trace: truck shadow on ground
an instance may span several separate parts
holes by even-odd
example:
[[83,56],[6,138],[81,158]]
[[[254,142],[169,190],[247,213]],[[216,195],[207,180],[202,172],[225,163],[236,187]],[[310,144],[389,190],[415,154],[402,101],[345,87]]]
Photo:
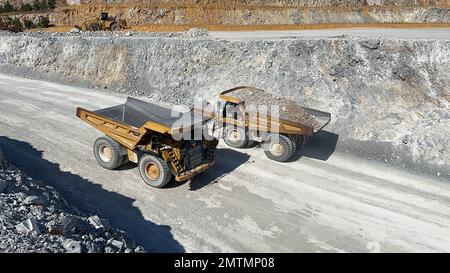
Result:
[[325,161],[335,152],[338,139],[339,139],[339,135],[337,134],[322,130],[311,136],[305,146],[300,149],[298,149],[289,162],[293,162],[298,160],[302,157],[306,157],[320,160]]
[[[239,152],[228,148],[218,148],[216,152],[216,161],[214,166],[202,173],[198,174],[193,178],[191,182],[187,181],[183,182],[176,182],[174,178],[162,189],[168,189],[175,188],[189,182],[189,191],[195,191],[200,189],[211,184],[217,183],[220,179],[236,169],[238,167],[243,164],[247,162],[250,156],[243,151]],[[133,169],[138,167],[137,163],[129,162],[114,170],[115,171],[120,171]]]
[[185,183],[189,183],[189,191],[195,191],[200,189],[211,184],[217,183],[221,179],[241,165],[245,163],[249,160],[250,156],[246,153],[237,151],[227,148],[218,148],[216,151],[215,162],[214,166],[204,172],[197,175],[193,178],[191,182],[186,182],[182,183],[171,181],[165,188],[171,188],[176,187]]
[[[335,152],[339,136],[338,134],[332,133],[327,131],[321,130],[308,139],[308,142],[302,148],[298,149],[295,153],[287,162],[294,162],[298,160],[302,157],[306,157],[320,160],[325,161]],[[264,152],[260,143],[255,142],[250,145],[246,147],[241,149],[241,150],[245,151],[245,149],[251,149],[256,147],[260,148],[261,152]]]
[[53,163],[48,161],[43,158],[43,152],[36,149],[29,143],[8,138],[0,135],[0,147],[8,160],[13,164],[34,178],[40,180],[44,183],[52,186],[59,191],[66,200],[84,213],[91,215],[96,214],[104,218],[108,218],[115,227],[125,231],[134,238],[137,244],[142,246],[149,252],[185,252],[184,247],[177,241],[173,237],[170,226],[163,225],[159,225],[145,219],[138,208],[133,205],[134,199],[124,196],[118,193],[105,190],[101,186],[78,175],[68,172],[61,171],[59,164]]

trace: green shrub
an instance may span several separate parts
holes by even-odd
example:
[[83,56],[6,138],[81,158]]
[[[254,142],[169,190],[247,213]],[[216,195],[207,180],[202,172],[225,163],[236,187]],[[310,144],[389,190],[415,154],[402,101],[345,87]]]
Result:
[[14,26],[21,28],[23,27],[21,20],[18,17],[14,17],[11,21],[11,25]]
[[23,20],[23,26],[28,29],[34,28],[35,26],[32,20],[24,19]]
[[37,26],[41,28],[48,28],[50,24],[50,20],[49,20],[48,16],[40,16],[39,19]]
[[41,10],[41,2],[38,0],[33,0],[32,6],[33,10],[37,11]]
[[54,9],[56,6],[56,0],[48,0],[47,3],[48,3],[48,7],[52,9]]
[[22,3],[20,7],[20,11],[25,12],[32,11],[33,9],[33,7],[28,3]]
[[11,12],[15,10],[14,8],[8,0],[2,7],[3,7],[3,12]]
[[48,8],[48,4],[46,0],[42,0],[40,3],[40,9],[43,10],[48,10],[49,6]]
[[27,12],[32,11],[38,11],[52,9],[56,8],[56,0],[33,0],[33,4],[27,3],[21,3],[19,7],[15,8],[9,1],[5,2],[2,6],[0,3],[0,13],[3,13],[17,11]]

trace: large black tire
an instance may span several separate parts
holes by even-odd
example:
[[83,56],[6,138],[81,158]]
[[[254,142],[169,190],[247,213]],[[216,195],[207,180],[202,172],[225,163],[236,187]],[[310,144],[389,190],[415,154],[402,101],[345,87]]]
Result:
[[223,137],[226,144],[231,147],[236,148],[242,148],[246,146],[248,142],[248,138],[244,128],[241,127],[227,126],[224,131],[224,135]]
[[139,163],[139,168],[140,174],[144,182],[149,185],[153,187],[159,188],[163,187],[170,182],[172,175],[166,162],[159,158],[155,156],[149,154],[145,154],[140,158]]
[[306,145],[307,141],[308,141],[309,137],[305,135],[298,135],[296,138],[296,149],[299,149]]
[[95,23],[93,23],[89,25],[88,28],[89,31],[99,31],[100,29],[100,28],[99,24]]
[[247,144],[246,142],[246,147],[249,148],[257,145],[255,144],[258,143],[254,140],[248,139]]
[[263,145],[264,151],[267,157],[270,159],[281,162],[285,162],[291,158],[294,154],[296,150],[296,144],[293,140],[288,137],[284,135],[270,135],[264,142],[265,145]]
[[302,147],[306,145],[309,139],[309,136],[307,136],[303,135],[302,138],[303,136],[303,140]]
[[116,23],[112,23],[110,26],[110,31],[118,31],[122,28]]
[[110,170],[115,169],[123,164],[125,160],[125,156],[121,154],[121,149],[123,149],[119,143],[113,139],[107,136],[103,137],[99,137],[94,143],[94,155],[98,163],[103,167]]

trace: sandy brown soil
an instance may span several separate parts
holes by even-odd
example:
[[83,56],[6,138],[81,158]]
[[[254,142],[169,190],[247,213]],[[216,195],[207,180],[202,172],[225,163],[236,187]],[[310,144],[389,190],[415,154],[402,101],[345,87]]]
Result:
[[106,4],[93,1],[89,4],[77,5],[61,5],[53,11],[32,12],[27,14],[16,13],[0,14],[0,17],[15,16],[37,22],[40,16],[49,16],[51,23],[58,27],[65,27],[70,30],[74,25],[82,25],[84,21],[98,19],[100,12],[108,11],[110,15],[127,21],[128,25],[134,28],[131,30],[150,31],[183,31],[193,27],[214,30],[268,30],[309,29],[337,27],[350,27],[354,24],[361,26],[368,24],[390,24],[394,25],[401,24],[449,24],[450,5],[444,1],[431,1],[421,2],[403,1],[393,5],[388,3],[381,5],[367,5],[366,1],[302,1],[247,1],[236,4],[226,1],[203,1],[192,3],[192,1],[170,2],[120,1],[113,4]]

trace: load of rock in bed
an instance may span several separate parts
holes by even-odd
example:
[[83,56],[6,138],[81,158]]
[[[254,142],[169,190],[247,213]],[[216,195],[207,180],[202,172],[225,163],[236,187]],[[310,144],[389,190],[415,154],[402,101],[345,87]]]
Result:
[[0,151],[0,252],[19,252],[60,253],[64,252],[75,253],[123,253],[144,252],[143,248],[135,244],[132,238],[128,237],[125,233],[112,227],[107,220],[95,215],[87,215],[70,205],[51,187],[28,176],[18,169],[7,162]]
[[227,95],[238,98],[246,103],[246,106],[257,107],[266,106],[268,113],[270,112],[272,117],[278,117],[281,119],[301,123],[315,128],[321,125],[312,115],[308,113],[301,107],[293,101],[282,97],[281,96],[277,96],[260,89],[249,87],[247,87],[242,89],[238,89],[227,94]]

